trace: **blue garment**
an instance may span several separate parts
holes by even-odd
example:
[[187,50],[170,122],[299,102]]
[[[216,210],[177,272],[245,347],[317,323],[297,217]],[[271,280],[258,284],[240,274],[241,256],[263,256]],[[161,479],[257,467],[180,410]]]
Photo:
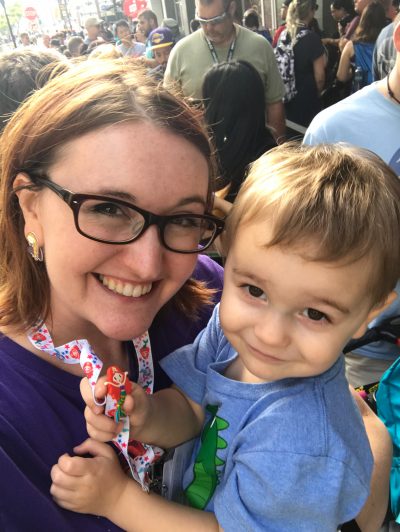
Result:
[[146,50],[146,46],[142,43],[133,41],[132,42],[131,46],[126,46],[125,44],[121,43],[116,46],[117,50],[124,56],[131,57],[139,57],[144,55]]
[[150,38],[147,38],[146,43],[145,42],[146,49],[144,54],[147,59],[154,59],[154,56],[152,47],[152,43]]
[[[324,143],[346,142],[373,151],[392,167],[396,174],[400,176],[400,106],[380,93],[375,82],[343,100],[319,113],[311,123],[304,137],[304,144],[314,145]],[[358,349],[354,353],[372,358],[394,360],[400,355],[400,347],[386,342],[377,342]],[[400,298],[398,297],[383,314],[378,317],[379,320],[400,314]],[[397,293],[400,294],[400,282],[395,287]]]
[[[373,79],[372,67],[373,57],[374,43],[355,42],[353,43],[354,51],[354,60],[355,74],[353,82],[353,87],[352,91],[354,92],[372,83]],[[361,79],[357,80],[358,74],[357,69],[361,69],[359,74]]]
[[390,73],[394,66],[396,58],[396,50],[393,39],[394,28],[394,24],[393,22],[383,28],[379,35],[375,44],[373,55],[373,76],[376,81],[384,78]]
[[[224,336],[219,323],[219,310],[217,306],[207,328],[200,333],[193,344],[179,349],[160,362],[164,370],[190,398],[212,412],[213,422],[208,415],[202,438],[206,445],[202,448],[203,461],[193,466],[201,444],[200,438],[196,443],[191,466],[185,473],[183,485],[193,501],[197,495],[204,500],[205,510],[214,512],[220,526],[226,531],[301,532],[334,532],[340,524],[350,520],[358,514],[368,495],[372,464],[372,457],[362,421],[350,393],[343,372],[342,357],[325,373],[316,377],[283,379],[279,381],[253,384],[230,380],[224,376],[224,371],[237,355]],[[203,487],[194,484],[193,469],[199,478],[201,470],[211,473]],[[215,483],[214,494],[206,488]]]
[[376,393],[377,409],[379,416],[386,426],[390,434],[393,444],[393,454],[390,478],[390,500],[391,508],[396,523],[400,523],[400,392],[400,359],[398,359],[383,375]]
[[267,39],[270,44],[272,44],[272,38],[271,34],[269,30],[264,28],[264,29],[259,30],[255,30],[256,33],[262,36]]
[[305,144],[314,145],[322,143],[346,142],[372,151],[382,158],[400,176],[400,106],[379,92],[377,83],[373,83],[347,98],[329,107],[321,112],[314,118],[306,132],[304,139]]

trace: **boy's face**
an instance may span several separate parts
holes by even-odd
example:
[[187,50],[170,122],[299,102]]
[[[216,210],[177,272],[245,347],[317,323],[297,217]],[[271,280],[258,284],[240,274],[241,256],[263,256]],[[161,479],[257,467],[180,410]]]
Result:
[[155,49],[153,53],[154,53],[154,57],[158,64],[166,66],[169,56],[171,52],[172,46],[169,45],[161,48]]
[[221,324],[227,338],[239,355],[228,370],[228,376],[247,382],[273,381],[290,377],[306,377],[321,374],[333,365],[348,340],[363,333],[372,306],[368,296],[368,283],[371,271],[368,260],[364,259],[347,265],[306,260],[299,255],[299,251],[313,251],[302,248],[264,247],[272,235],[264,222],[240,226],[229,253],[225,270],[224,287],[220,310]]
[[125,26],[119,26],[116,33],[118,38],[123,44],[130,45],[132,44],[132,37],[131,32],[129,28]]

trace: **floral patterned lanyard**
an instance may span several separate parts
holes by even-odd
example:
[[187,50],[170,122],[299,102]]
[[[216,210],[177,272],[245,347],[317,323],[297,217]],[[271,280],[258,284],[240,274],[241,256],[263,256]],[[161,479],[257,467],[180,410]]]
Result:
[[[94,388],[103,367],[103,363],[93,351],[88,341],[84,339],[74,340],[60,347],[55,347],[47,327],[44,324],[31,330],[28,337],[34,347],[55,357],[67,364],[75,364],[79,363],[91,386],[94,400],[98,404],[94,396]],[[129,465],[133,478],[142,485],[143,490],[148,491],[150,483],[149,474],[150,467],[163,454],[163,450],[157,447],[129,440],[129,417],[121,417],[123,424],[123,428],[113,441],[124,457]],[[147,332],[132,340],[135,349],[138,362],[138,382],[149,394],[153,393],[154,381],[154,369],[149,334]],[[105,405],[105,414],[115,418],[116,413],[121,414],[120,394],[107,393],[105,400],[100,406]]]

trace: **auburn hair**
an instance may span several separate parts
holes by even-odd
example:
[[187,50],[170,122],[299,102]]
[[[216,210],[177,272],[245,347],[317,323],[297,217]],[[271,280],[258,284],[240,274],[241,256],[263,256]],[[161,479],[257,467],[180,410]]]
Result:
[[[0,238],[2,242],[2,252],[0,256],[0,325],[20,332],[28,330],[40,319],[45,319],[50,310],[50,288],[45,263],[36,262],[29,256],[24,235],[24,221],[17,197],[13,190],[13,183],[19,173],[43,175],[56,158],[59,150],[68,142],[96,129],[129,121],[149,122],[184,138],[198,149],[207,160],[209,167],[209,182],[207,202],[207,211],[211,210],[213,187],[216,169],[213,153],[200,113],[170,92],[152,83],[142,68],[133,66],[122,59],[101,59],[79,63],[49,82],[29,98],[15,113],[5,129],[0,141],[1,180],[0,187]],[[195,318],[203,305],[210,302],[212,293],[204,284],[189,278],[174,297],[173,302],[177,307]]]

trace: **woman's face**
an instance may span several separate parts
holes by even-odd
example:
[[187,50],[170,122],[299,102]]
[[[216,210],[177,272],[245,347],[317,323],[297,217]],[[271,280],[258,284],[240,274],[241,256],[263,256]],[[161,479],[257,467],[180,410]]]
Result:
[[344,8],[335,8],[334,5],[331,5],[330,10],[331,10],[331,14],[333,18],[336,22],[339,22],[346,14],[346,12]]
[[[75,228],[72,209],[48,187],[37,193],[30,206],[23,207],[26,224],[26,233],[34,230],[44,251],[46,265],[51,287],[51,305],[53,332],[58,331],[58,338],[68,340],[78,334],[89,338],[100,335],[117,340],[126,340],[139,335],[148,329],[158,311],[180,288],[193,271],[197,256],[174,253],[162,247],[157,226],[153,225],[135,242],[125,245],[113,245],[95,242],[79,234]],[[155,214],[204,213],[208,187],[208,168],[206,159],[195,147],[183,138],[148,123],[129,122],[104,128],[80,137],[64,146],[48,172],[49,179],[72,192],[103,195],[126,200]],[[130,295],[117,294],[116,289]],[[107,286],[101,281],[105,277]]]

